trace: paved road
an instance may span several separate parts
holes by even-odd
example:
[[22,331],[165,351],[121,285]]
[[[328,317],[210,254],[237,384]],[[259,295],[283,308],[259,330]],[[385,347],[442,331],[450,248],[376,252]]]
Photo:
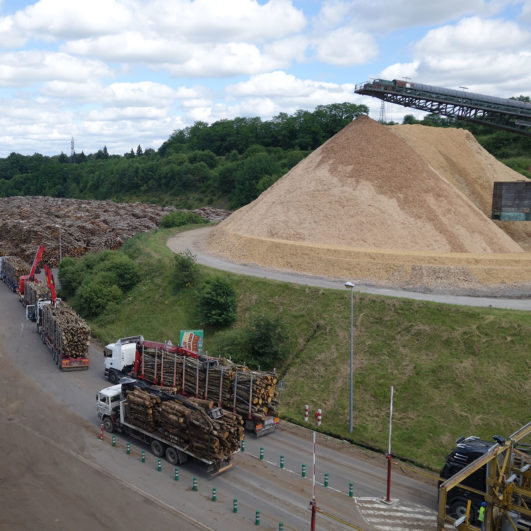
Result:
[[[235,467],[215,478],[208,477],[197,465],[189,464],[182,467],[179,482],[174,481],[174,468],[164,461],[162,472],[158,472],[155,459],[146,447],[133,442],[132,456],[125,453],[126,438],[118,437],[118,448],[112,448],[109,435],[102,441],[97,440],[98,424],[96,413],[95,397],[98,390],[108,385],[103,379],[103,359],[100,346],[94,345],[90,349],[91,366],[88,371],[63,373],[53,363],[50,353],[40,341],[34,323],[25,320],[23,309],[13,293],[0,283],[0,346],[15,366],[23,372],[50,397],[45,407],[50,408],[55,401],[69,411],[68,418],[78,418],[90,428],[82,451],[78,458],[104,472],[120,483],[121,487],[143,497],[150,503],[156,500],[160,507],[192,522],[197,527],[220,530],[255,528],[255,510],[261,510],[261,526],[267,529],[278,529],[278,522],[282,520],[285,529],[305,529],[309,520],[308,502],[311,497],[311,431],[290,425],[278,432],[259,439],[247,438],[245,451],[235,457]],[[401,530],[435,529],[436,489],[433,482],[427,481],[421,476],[410,478],[395,469],[391,505],[382,504],[381,499],[385,493],[385,460],[383,456],[365,452],[348,444],[319,435],[317,445],[317,498],[319,506],[366,531],[390,529]],[[350,529],[347,525],[319,514],[317,529]],[[47,427],[39,425],[39,404],[35,404],[34,431],[38,436]],[[308,464],[308,478],[301,478],[301,463]],[[192,492],[192,476],[198,477],[199,492]],[[237,514],[232,512],[233,498],[238,498],[239,510]],[[349,481],[354,483],[354,500],[348,496]],[[211,501],[211,487],[217,488],[217,503]],[[325,471],[329,474],[329,487],[322,486]],[[285,470],[279,467],[280,454],[285,456]],[[265,460],[258,459],[260,446],[264,446]],[[141,449],[146,450],[146,463],[140,463]],[[62,479],[50,473],[52,482],[59,484]],[[62,448],[72,458],[76,457],[71,448]],[[27,399],[32,400],[31,388],[27,388]]]
[[[267,268],[252,264],[235,263],[209,254],[205,247],[204,242],[213,227],[210,226],[183,232],[173,237],[168,240],[168,247],[176,253],[188,249],[197,257],[197,262],[203,265],[239,274],[246,275],[292,283],[332,289],[345,290],[345,281],[350,279],[335,279]],[[395,289],[380,288],[367,285],[357,284],[355,290],[365,293],[437,302],[448,304],[498,308],[531,311],[531,298],[513,298],[479,297],[425,293]]]

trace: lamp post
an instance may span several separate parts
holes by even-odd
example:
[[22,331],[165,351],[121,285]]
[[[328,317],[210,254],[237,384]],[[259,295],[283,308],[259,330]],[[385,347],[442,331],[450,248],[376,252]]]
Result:
[[350,289],[351,293],[350,318],[350,388],[349,411],[349,432],[352,433],[353,429],[353,354],[354,332],[353,320],[354,298],[354,289],[355,285],[349,281],[345,283],[345,287]]

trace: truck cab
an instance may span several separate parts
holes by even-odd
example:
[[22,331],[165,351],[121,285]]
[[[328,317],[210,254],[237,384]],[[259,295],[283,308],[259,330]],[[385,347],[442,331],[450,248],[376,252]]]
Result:
[[128,374],[133,367],[135,362],[136,346],[138,341],[143,341],[143,336],[130,336],[132,337],[119,338],[116,342],[106,345],[103,351],[104,359],[104,377],[114,384],[117,384],[122,376]]
[[105,430],[112,433],[115,429],[116,422],[119,422],[120,414],[121,384],[117,384],[103,389],[96,395],[98,417],[102,422]]

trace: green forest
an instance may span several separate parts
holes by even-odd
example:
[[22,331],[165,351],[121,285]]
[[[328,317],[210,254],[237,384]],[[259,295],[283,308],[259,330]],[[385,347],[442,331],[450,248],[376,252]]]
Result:
[[[193,126],[174,131],[158,150],[144,149],[139,145],[123,155],[110,155],[104,145],[97,153],[85,154],[45,156],[37,153],[30,156],[13,153],[0,160],[0,197],[19,195],[39,195],[85,199],[110,199],[118,201],[139,201],[174,205],[181,208],[194,208],[206,205],[235,209],[250,202],[310,153],[361,114],[368,114],[368,107],[345,102],[318,106],[313,112],[300,110],[291,115],[282,113],[265,122],[258,117],[216,121],[211,124],[196,122]],[[433,115],[427,116],[420,122],[411,115],[406,115],[403,124],[417,123],[439,127],[461,127],[470,130],[482,146],[504,163],[528,178],[531,178],[531,137]]]

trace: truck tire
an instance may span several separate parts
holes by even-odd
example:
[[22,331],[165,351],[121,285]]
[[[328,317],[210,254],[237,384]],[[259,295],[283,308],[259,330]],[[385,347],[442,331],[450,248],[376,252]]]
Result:
[[167,461],[171,464],[175,466],[181,464],[180,453],[174,448],[170,446],[169,445],[166,449],[165,456]]
[[452,517],[456,519],[460,518],[466,514],[467,504],[467,499],[463,498],[455,498],[451,503],[449,507],[448,514]]
[[106,432],[113,433],[114,431],[114,425],[110,417],[105,417],[103,421],[103,426]]
[[117,375],[114,371],[110,371],[109,376],[109,382],[114,385],[118,383],[119,380]]
[[159,441],[155,439],[153,439],[151,443],[151,449],[153,453],[156,457],[163,457],[165,453],[165,448],[163,444]]

